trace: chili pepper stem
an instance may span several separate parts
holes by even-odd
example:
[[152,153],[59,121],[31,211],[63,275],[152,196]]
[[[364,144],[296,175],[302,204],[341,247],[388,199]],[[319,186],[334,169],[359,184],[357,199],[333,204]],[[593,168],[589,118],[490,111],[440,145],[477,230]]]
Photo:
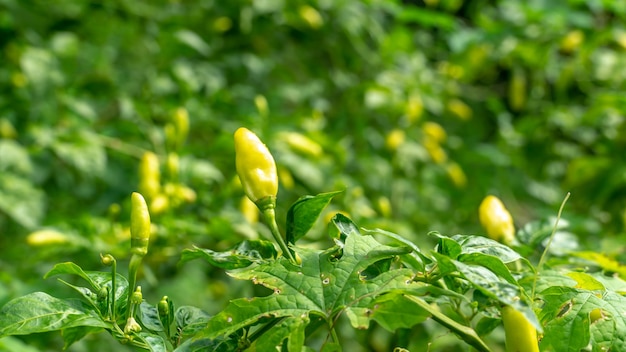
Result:
[[111,292],[109,293],[107,298],[111,300],[109,306],[111,310],[109,313],[110,317],[111,317],[113,322],[117,321],[116,320],[116,310],[115,305],[116,299],[115,295],[116,291],[116,261],[114,258],[112,262],[112,266],[111,275],[112,273],[111,282]]
[[272,234],[275,240],[278,244],[284,256],[286,256],[292,263],[297,265],[297,262],[291,251],[289,249],[278,228],[276,221],[275,215],[275,211],[276,197],[266,197],[256,202],[263,216],[265,222],[269,227]]
[[141,264],[143,257],[142,255],[134,254],[131,257],[129,265],[129,278],[128,276],[129,281],[127,301],[127,310],[126,319],[132,316],[131,307],[131,298],[133,293],[135,289],[137,272],[139,267]]

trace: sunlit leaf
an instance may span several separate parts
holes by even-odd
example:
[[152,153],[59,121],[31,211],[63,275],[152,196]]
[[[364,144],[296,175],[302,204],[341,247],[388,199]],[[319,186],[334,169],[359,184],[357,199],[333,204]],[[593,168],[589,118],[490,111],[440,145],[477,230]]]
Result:
[[34,333],[54,331],[82,326],[100,328],[112,328],[111,324],[104,321],[99,316],[94,310],[81,301],[73,299],[59,299],[42,292],[37,292],[14,299],[1,308],[0,313],[0,336],[15,335],[25,335]]

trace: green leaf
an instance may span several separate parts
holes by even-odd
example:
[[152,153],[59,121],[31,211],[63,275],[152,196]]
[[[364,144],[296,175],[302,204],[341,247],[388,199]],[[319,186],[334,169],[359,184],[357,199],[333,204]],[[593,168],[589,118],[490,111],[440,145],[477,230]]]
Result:
[[304,237],[314,224],[323,210],[324,210],[334,196],[342,192],[343,191],[336,191],[334,192],[322,193],[315,196],[305,196],[298,199],[288,210],[286,224],[286,239],[289,244],[295,244],[300,238]]
[[177,347],[173,352],[203,352],[207,351],[220,352],[228,352],[237,351],[238,347],[238,339],[234,338],[230,338],[228,339],[190,339],[186,341]]
[[455,241],[447,237],[440,236],[439,241],[437,248],[438,253],[442,254],[452,259],[455,259],[461,254],[462,250],[461,246]]
[[94,310],[87,306],[82,301],[71,299],[62,300],[51,296],[42,292],[36,292],[25,296],[17,298],[7,303],[0,311],[0,336],[15,335],[22,335],[66,329],[80,326],[84,326],[110,329],[113,327],[108,323],[103,321]]
[[492,271],[485,267],[477,265],[467,264],[457,261],[452,261],[461,275],[471,283],[477,289],[487,296],[497,300],[505,304],[516,306],[516,302],[518,302],[521,295],[521,291],[518,285],[510,283],[500,278]]
[[83,326],[77,326],[79,327],[68,328],[61,331],[64,342],[64,349],[68,348],[75,342],[80,340],[86,336],[90,334],[99,333],[103,331],[103,329],[99,327]]
[[40,350],[34,347],[29,346],[21,340],[15,337],[9,336],[4,337],[0,338],[0,351],[5,352],[40,352]]
[[522,256],[509,247],[491,239],[483,236],[467,235],[456,235],[451,237],[454,240],[459,243],[463,254],[480,253],[487,255],[498,257],[502,262],[508,264],[520,260],[528,264],[529,268],[533,268],[526,258]]
[[503,278],[508,282],[517,286],[517,282],[505,264],[501,261],[499,257],[494,256],[481,253],[472,253],[470,254],[463,254],[458,257],[458,261],[468,264],[474,264],[482,266],[489,269],[494,273]]
[[[574,279],[559,272],[554,270],[544,270],[539,273],[537,277],[536,282],[535,292],[541,292],[551,287],[556,286],[574,287],[577,283]],[[517,281],[523,286],[526,291],[531,291],[534,280],[534,275],[527,275]]]
[[582,272],[571,272],[566,274],[577,282],[577,286],[575,287],[592,291],[595,290],[604,291],[605,289],[604,285],[599,281],[589,274]]
[[392,332],[400,328],[410,328],[430,317],[430,313],[426,311],[401,294],[391,293],[382,296],[377,299],[372,309],[368,311],[374,320],[387,330]]
[[181,306],[176,310],[175,315],[175,319],[177,327],[182,333],[183,336],[192,335],[204,328],[211,317],[211,315],[198,308],[191,306]]
[[60,279],[58,280],[67,286],[72,288],[83,296],[93,307],[97,309],[102,313],[104,313],[106,308],[106,301],[101,304],[98,300],[97,294],[92,291],[91,289],[84,287],[75,286],[64,281]]
[[309,318],[307,316],[303,317],[290,317],[282,320],[271,329],[262,334],[255,343],[257,351],[266,351],[275,350],[276,346],[280,346],[287,339],[288,351],[301,351],[304,345],[305,329],[309,322]]
[[30,181],[22,176],[8,172],[0,172],[0,211],[9,216],[12,220],[28,229],[32,229],[38,226],[44,215],[45,195],[42,191],[34,187]]
[[164,331],[164,329],[159,316],[157,308],[144,301],[140,304],[139,309],[139,321],[145,328],[154,332],[160,332]]
[[424,263],[429,263],[432,261],[421,252],[420,248],[411,241],[397,234],[385,230],[377,229],[370,230],[364,229],[364,234],[375,235],[381,235],[390,238],[399,244],[406,246],[412,249],[412,252],[408,254],[411,258],[411,266],[420,271],[424,271]]
[[[93,292],[97,292],[104,287],[108,287],[110,291],[112,289],[111,272],[106,272],[84,271],[77,265],[71,262],[57,264],[48,272],[44,276],[45,279],[53,276],[65,274],[76,275],[87,281],[90,285]],[[125,308],[125,301],[123,298],[127,297],[128,283],[127,279],[123,276],[119,274],[116,274],[116,291],[114,296],[117,303],[116,309],[119,313]],[[74,286],[62,280],[60,281],[76,290],[97,308],[101,307],[93,297],[93,294],[84,288]],[[122,300],[124,304],[121,304]]]
[[229,251],[221,252],[216,252],[208,249],[204,249],[196,247],[192,249],[185,249],[182,253],[180,263],[184,263],[188,261],[201,258],[206,260],[212,265],[224,269],[234,269],[246,267],[256,262],[260,262],[266,259],[275,258],[277,253],[273,243],[269,241],[261,240],[257,240],[251,241],[245,240]]
[[284,258],[231,272],[231,276],[265,286],[274,291],[270,296],[235,299],[221,312],[211,319],[201,335],[208,338],[226,336],[263,318],[275,317],[306,317],[313,313],[327,320],[333,319],[342,312],[357,315],[372,304],[376,297],[393,289],[406,288],[419,285],[411,281],[414,275],[411,269],[394,269],[367,280],[361,273],[376,262],[409,252],[410,248],[385,246],[370,236],[363,236],[353,233],[347,236],[341,257],[336,258],[336,248],[325,251],[300,248],[296,249],[302,260],[302,266],[296,266]]
[[331,235],[330,237],[334,239],[338,243],[343,244],[348,236],[354,234],[361,234],[356,224],[350,219],[341,213],[336,213],[330,222],[335,225],[335,227],[338,231],[337,235]]
[[413,6],[409,7],[405,6],[396,14],[399,21],[407,23],[415,23],[422,26],[439,28],[447,30],[453,30],[456,26],[455,18],[448,14],[441,12]]
[[82,174],[91,177],[102,175],[106,167],[107,161],[106,150],[100,142],[96,135],[92,132],[85,130],[78,133],[72,133],[66,136],[67,142],[59,139],[52,144],[52,149],[63,162],[67,165],[71,165]]
[[494,318],[490,317],[484,317],[480,319],[476,325],[475,329],[476,333],[480,336],[485,336],[490,333],[496,328],[501,325],[501,319]]
[[44,275],[44,279],[54,276],[62,274],[67,274],[76,275],[86,280],[91,286],[94,291],[97,291],[102,287],[91,278],[81,267],[72,262],[57,263],[53,268]]
[[167,347],[165,341],[161,336],[153,334],[144,331],[138,332],[138,337],[145,342],[148,346],[151,352],[167,352]]
[[[552,287],[540,293],[540,297],[544,300],[544,307],[539,315],[544,327],[544,337],[541,342],[542,349],[557,349],[561,351],[579,351],[587,346],[591,341],[594,351],[601,349],[615,351],[626,350],[626,335],[622,332],[626,331],[626,318],[623,313],[624,306],[626,306],[626,298],[616,293],[607,292],[600,298],[597,293],[591,291],[568,287]],[[597,309],[602,312],[602,317],[592,323],[590,319],[591,312]]]

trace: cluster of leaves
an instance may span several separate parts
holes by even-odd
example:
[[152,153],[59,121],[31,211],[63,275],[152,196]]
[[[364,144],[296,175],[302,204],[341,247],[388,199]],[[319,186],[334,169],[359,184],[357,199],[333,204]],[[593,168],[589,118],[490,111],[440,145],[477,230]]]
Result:
[[[407,239],[389,231],[360,229],[348,218],[338,213],[331,221],[334,246],[321,250],[297,246],[296,241],[305,235],[336,192],[302,198],[289,209],[289,243],[299,262],[295,263],[284,257],[278,257],[273,244],[262,240],[245,241],[226,253],[196,247],[183,252],[182,262],[204,258],[211,264],[227,271],[232,278],[251,281],[268,289],[261,295],[232,299],[224,309],[212,316],[195,307],[183,306],[174,311],[173,303],[169,302],[166,313],[144,301],[140,305],[137,317],[142,329],[138,333],[119,328],[120,317],[126,317],[128,284],[123,276],[116,274],[117,286],[113,286],[111,273],[84,271],[74,263],[57,264],[45,277],[67,274],[80,276],[90,287],[75,286],[62,281],[80,293],[82,300],[56,298],[40,291],[10,301],[0,311],[0,336],[21,335],[58,330],[62,331],[66,348],[87,335],[107,330],[118,340],[155,352],[213,350],[217,351],[270,350],[280,347],[289,351],[340,351],[346,348],[344,340],[337,332],[341,319],[347,320],[354,329],[368,329],[375,323],[392,333],[413,328],[430,319],[453,332],[460,340],[480,351],[492,351],[487,342],[490,333],[500,325],[500,307],[506,305],[520,311],[542,334],[541,349],[578,351],[590,345],[595,350],[622,350],[626,348],[626,319],[621,313],[626,305],[626,281],[600,273],[572,272],[570,263],[555,265],[551,270],[537,272],[530,261],[509,247],[481,236],[431,234],[439,240],[433,251],[424,251]],[[388,348],[421,349],[423,341],[390,339]]]
[[[579,250],[575,237],[581,233],[582,247],[608,255],[585,259],[607,272],[622,272],[624,215],[623,151],[626,121],[624,65],[626,10],[620,1],[539,1],[510,0],[505,2],[441,0],[418,1],[382,0],[217,2],[212,0],[174,1],[166,0],[96,3],[86,0],[50,4],[44,1],[2,0],[0,4],[0,173],[0,248],[7,248],[0,259],[0,305],[29,291],[54,289],[38,280],[60,256],[93,266],[100,251],[122,256],[127,246],[127,195],[138,187],[138,159],[148,149],[164,160],[169,150],[165,128],[176,108],[187,108],[192,119],[189,140],[180,149],[181,182],[196,190],[197,202],[159,215],[152,255],[145,267],[151,288],[192,292],[204,283],[211,298],[202,309],[218,309],[226,300],[224,280],[216,270],[180,273],[176,253],[192,244],[221,251],[268,232],[262,225],[245,220],[238,208],[242,192],[233,180],[232,165],[230,135],[236,126],[247,125],[260,133],[281,162],[281,199],[295,201],[300,194],[314,194],[327,189],[348,189],[329,210],[343,210],[360,225],[403,233],[419,246],[431,246],[436,238],[416,235],[432,230],[466,233],[478,233],[475,208],[485,194],[494,191],[509,203],[520,223],[544,216],[567,190],[574,193],[567,213],[572,233],[560,232],[551,252]],[[26,242],[28,233],[44,229],[64,239],[33,250]],[[327,239],[317,230],[302,240],[319,249]],[[199,301],[202,294],[191,296],[169,292],[178,298]],[[43,336],[38,345],[50,345]]]

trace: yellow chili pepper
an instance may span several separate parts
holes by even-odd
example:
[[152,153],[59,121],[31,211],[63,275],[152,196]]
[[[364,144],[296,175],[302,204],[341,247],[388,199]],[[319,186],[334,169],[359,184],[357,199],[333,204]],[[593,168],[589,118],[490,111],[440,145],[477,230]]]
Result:
[[274,160],[268,149],[258,137],[254,133],[247,129],[242,127],[237,130],[234,135],[236,158],[236,169],[242,185],[246,194],[253,202],[258,203],[258,201],[271,197],[275,198],[278,191],[278,179],[276,165]]
[[150,216],[146,202],[143,196],[139,193],[133,192],[131,196],[131,253],[141,256],[147,255],[150,234],[151,230],[151,225]]
[[501,313],[505,331],[506,351],[509,352],[539,352],[537,335],[535,327],[530,323],[522,313],[512,307],[507,305],[502,308]]
[[479,218],[480,222],[485,229],[489,237],[504,244],[509,244],[513,242],[515,233],[515,229],[511,215],[499,198],[489,194],[482,202],[479,207]]
[[148,198],[151,199],[160,193],[160,163],[156,154],[147,150],[142,156],[139,167],[139,191]]

